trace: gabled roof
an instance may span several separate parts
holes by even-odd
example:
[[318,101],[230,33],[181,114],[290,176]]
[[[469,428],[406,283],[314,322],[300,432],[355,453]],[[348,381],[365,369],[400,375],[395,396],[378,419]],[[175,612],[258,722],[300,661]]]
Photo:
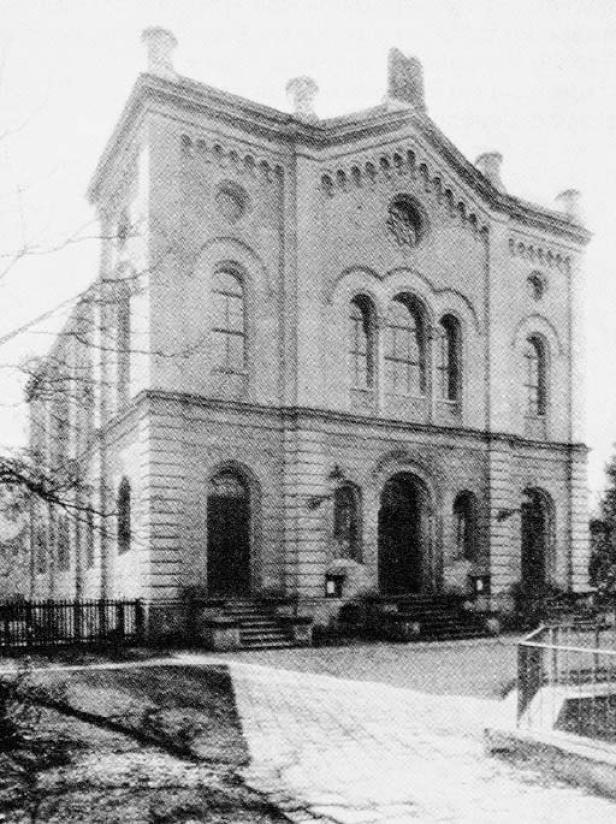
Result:
[[139,74],[117,124],[98,163],[88,189],[90,202],[96,201],[108,170],[133,125],[151,102],[165,103],[189,110],[206,112],[221,121],[283,144],[303,143],[319,148],[343,144],[368,135],[391,133],[410,125],[442,156],[456,174],[492,209],[507,214],[520,223],[559,235],[580,244],[586,244],[592,236],[587,229],[561,212],[534,204],[497,189],[449,140],[426,113],[405,105],[392,107],[384,103],[358,112],[311,122],[299,119],[290,114],[181,76],[171,80],[152,74]]

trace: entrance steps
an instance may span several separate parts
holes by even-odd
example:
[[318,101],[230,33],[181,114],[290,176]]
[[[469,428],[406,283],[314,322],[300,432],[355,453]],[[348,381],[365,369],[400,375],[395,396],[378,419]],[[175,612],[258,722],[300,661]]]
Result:
[[224,615],[237,621],[240,625],[240,641],[243,649],[280,648],[296,646],[280,620],[276,616],[267,606],[251,600],[239,600],[226,601],[224,605]]
[[419,624],[419,640],[451,640],[483,637],[489,634],[485,622],[485,616],[463,609],[464,598],[434,595],[411,595],[382,600],[382,606],[389,605],[395,607],[397,619]]

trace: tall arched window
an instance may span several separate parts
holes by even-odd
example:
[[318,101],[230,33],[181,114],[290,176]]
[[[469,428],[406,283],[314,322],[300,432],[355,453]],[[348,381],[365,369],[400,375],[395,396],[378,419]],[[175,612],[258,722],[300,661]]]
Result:
[[374,378],[374,313],[372,305],[369,299],[361,295],[353,298],[350,303],[349,324],[349,355],[351,384],[353,388],[368,389],[373,386]]
[[452,401],[459,401],[461,393],[461,334],[459,321],[453,316],[448,314],[441,318],[438,328],[438,343],[439,347],[437,364],[438,378],[438,387],[439,395],[442,399]]
[[361,539],[359,490],[353,484],[347,483],[335,489],[334,498],[334,516],[333,531],[334,539],[337,545],[337,554],[339,558],[345,558],[361,562]]
[[471,561],[476,560],[477,538],[477,508],[475,496],[470,491],[465,491],[458,494],[454,502],[453,509],[456,549],[456,557]]
[[128,402],[130,382],[131,327],[130,300],[130,290],[127,283],[120,281],[116,285],[117,314],[116,323],[117,347],[117,382],[118,408],[122,408]]
[[68,520],[66,515],[59,516],[57,527],[57,557],[58,569],[61,571],[68,571],[70,568],[70,541]]
[[399,295],[392,302],[389,312],[385,358],[387,387],[389,392],[400,395],[424,395],[426,388],[426,325],[423,311],[414,299],[406,295]]
[[527,338],[524,351],[525,367],[525,384],[527,395],[527,415],[534,417],[542,417],[546,415],[547,399],[547,368],[546,345],[538,335],[532,335]]
[[118,550],[120,554],[129,551],[131,547],[131,489],[129,481],[124,477],[119,485],[117,501],[117,528]]
[[39,524],[36,526],[35,537],[36,565],[36,573],[45,573],[47,566],[47,538],[44,524]]
[[95,538],[94,514],[92,508],[92,504],[90,503],[87,508],[86,513],[86,565],[88,569],[92,568],[94,565],[94,552],[95,548],[94,544]]
[[227,271],[219,271],[214,274],[212,287],[213,305],[213,345],[212,358],[213,368],[221,371],[233,373],[244,373],[246,364],[246,343],[244,289],[241,280],[235,273]]

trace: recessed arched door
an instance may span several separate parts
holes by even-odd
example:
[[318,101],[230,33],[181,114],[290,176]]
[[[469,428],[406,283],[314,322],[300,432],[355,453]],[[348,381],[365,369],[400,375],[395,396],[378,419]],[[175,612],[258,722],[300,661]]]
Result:
[[429,503],[427,489],[420,479],[409,473],[398,473],[388,480],[382,489],[378,521],[378,559],[379,587],[381,594],[391,596],[420,593],[428,587],[430,579],[429,538]]
[[251,511],[250,490],[244,478],[234,471],[224,470],[213,477],[209,483],[207,501],[207,577],[208,593],[212,596],[238,597],[248,595],[250,591],[250,557]]
[[551,507],[549,498],[544,492],[538,489],[527,489],[524,493],[521,509],[521,581],[524,592],[529,596],[538,597],[544,593],[547,577],[547,568],[550,549],[551,523]]

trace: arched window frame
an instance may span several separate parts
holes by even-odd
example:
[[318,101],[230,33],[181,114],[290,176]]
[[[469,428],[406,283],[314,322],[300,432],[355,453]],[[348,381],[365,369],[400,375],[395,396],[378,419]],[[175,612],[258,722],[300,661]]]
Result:
[[393,395],[425,396],[427,387],[427,321],[425,309],[413,295],[399,294],[392,300],[388,317],[385,353],[385,366],[387,391]]
[[351,387],[355,389],[368,390],[374,388],[376,338],[375,329],[375,312],[373,303],[367,296],[359,294],[353,297],[349,303],[349,367]]
[[36,568],[37,574],[42,574],[46,572],[47,568],[47,538],[46,529],[44,523],[38,522],[35,527]]
[[91,503],[89,503],[86,512],[86,565],[87,569],[91,569],[94,565],[95,545],[95,529],[94,514]]
[[524,384],[526,391],[526,414],[532,418],[545,418],[547,411],[548,387],[547,345],[543,338],[536,334],[531,334],[526,338],[524,350],[524,365],[525,369]]
[[116,339],[117,361],[117,395],[118,409],[122,409],[128,402],[130,392],[131,338],[131,297],[129,284],[120,279],[115,285],[116,289]]
[[454,524],[454,532],[456,552],[456,557],[462,559],[473,562],[477,559],[478,537],[477,498],[472,492],[465,490],[456,495],[452,509]]
[[360,490],[355,484],[348,482],[337,486],[333,495],[333,538],[336,545],[338,558],[351,560],[361,563],[362,559],[362,539],[361,496]]
[[67,515],[60,515],[57,522],[56,542],[57,550],[57,563],[59,571],[66,571],[70,570],[70,535]]
[[246,292],[244,279],[234,267],[224,266],[215,270],[212,276],[211,290],[213,311],[212,322],[213,345],[212,350],[212,367],[214,371],[232,374],[245,374],[247,370],[247,333],[246,310]]
[[437,357],[438,395],[441,400],[456,402],[460,402],[462,385],[462,336],[460,320],[452,314],[446,314],[440,320],[438,326],[438,352]]
[[131,486],[128,478],[123,478],[120,483],[118,488],[117,503],[117,532],[118,554],[123,554],[130,551],[132,539],[131,496]]

